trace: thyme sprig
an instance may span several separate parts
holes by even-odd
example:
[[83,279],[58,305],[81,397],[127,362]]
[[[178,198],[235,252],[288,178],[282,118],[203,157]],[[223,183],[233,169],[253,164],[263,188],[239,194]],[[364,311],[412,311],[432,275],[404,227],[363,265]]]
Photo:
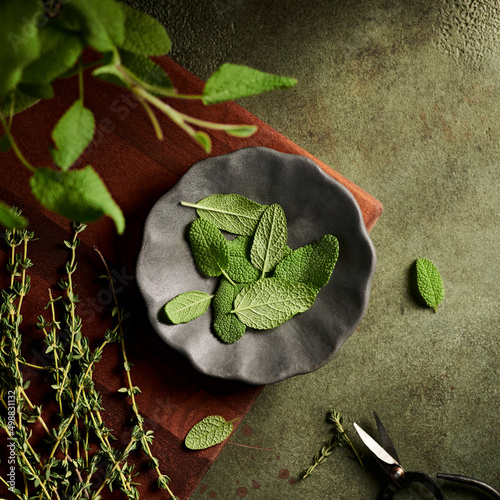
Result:
[[[45,366],[28,363],[23,355],[23,345],[21,329],[23,301],[30,290],[30,278],[27,272],[32,263],[28,256],[28,244],[35,239],[33,233],[26,230],[14,229],[5,231],[5,240],[10,248],[7,269],[9,273],[8,286],[1,291],[0,314],[0,402],[1,406],[0,425],[12,450],[8,460],[9,464],[16,463],[20,478],[1,478],[1,482],[18,499],[39,499],[99,500],[105,486],[111,491],[119,490],[129,499],[139,499],[137,472],[130,458],[133,451],[141,445],[158,474],[158,483],[172,499],[176,498],[170,489],[168,477],[160,472],[158,460],[153,457],[150,446],[153,439],[153,433],[144,429],[144,419],[140,414],[135,395],[140,393],[140,388],[133,386],[129,371],[132,365],[127,359],[123,323],[128,316],[118,305],[113,287],[115,326],[105,332],[99,345],[93,348],[84,333],[83,320],[76,312],[80,299],[75,292],[76,252],[80,242],[79,236],[86,226],[82,224],[73,224],[73,239],[64,242],[71,252],[65,267],[65,277],[58,283],[63,292],[59,295],[49,289],[49,299],[45,308],[49,315],[48,320],[42,315],[37,317],[37,326],[43,334],[43,357]],[[121,345],[127,382],[127,395],[131,397],[134,414],[134,425],[129,442],[120,450],[103,417],[102,396],[94,385],[93,375],[106,347],[116,341]],[[32,401],[28,368],[45,373],[50,382],[57,408],[50,416]],[[33,440],[34,425],[40,426],[45,434],[45,443]]]
[[313,457],[313,462],[304,473],[302,477],[304,479],[311,475],[316,468],[317,467],[325,462],[328,457],[332,454],[335,448],[347,445],[350,447],[359,463],[363,466],[363,463],[357,451],[348,436],[344,427],[344,419],[339,413],[334,410],[330,410],[327,419],[334,425],[333,434],[332,436]]

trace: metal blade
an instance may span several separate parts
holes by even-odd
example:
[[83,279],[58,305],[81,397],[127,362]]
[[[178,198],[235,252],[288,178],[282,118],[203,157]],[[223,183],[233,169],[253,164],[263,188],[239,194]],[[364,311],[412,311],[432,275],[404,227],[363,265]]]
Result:
[[399,462],[399,458],[397,454],[396,450],[384,426],[375,412],[373,412],[375,419],[379,435],[381,445],[387,452]]
[[400,465],[398,461],[395,459],[370,436],[354,422],[354,426],[360,437],[364,443],[376,457],[387,464],[392,465]]

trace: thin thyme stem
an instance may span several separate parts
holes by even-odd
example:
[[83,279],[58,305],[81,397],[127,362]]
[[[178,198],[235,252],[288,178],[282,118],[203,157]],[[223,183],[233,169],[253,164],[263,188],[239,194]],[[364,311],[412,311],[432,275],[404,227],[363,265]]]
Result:
[[84,104],[84,95],[83,74],[82,61],[80,57],[78,71],[79,92],[79,98],[83,107]]
[[141,443],[146,453],[154,463],[154,467],[162,486],[174,500],[177,499],[168,484],[169,478],[160,471],[158,463],[154,458],[151,451],[143,425],[143,419],[140,413],[135,397],[135,388],[133,385],[130,373],[130,365],[126,351],[125,341],[125,337],[123,329],[123,318],[122,313],[119,307],[112,277],[109,267],[101,252],[95,247],[94,247],[105,267],[110,284],[116,312],[117,316],[117,323],[120,333],[120,340],[121,348],[128,386],[128,393],[131,399],[132,407],[137,419],[137,424],[142,434]]

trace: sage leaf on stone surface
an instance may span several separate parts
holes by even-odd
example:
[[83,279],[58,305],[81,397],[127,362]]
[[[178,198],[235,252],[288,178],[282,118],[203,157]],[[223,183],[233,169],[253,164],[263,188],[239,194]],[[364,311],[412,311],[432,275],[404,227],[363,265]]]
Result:
[[95,129],[95,121],[93,113],[88,109],[84,107],[83,103],[80,99],[75,101],[59,120],[52,132],[52,137],[56,145],[56,149],[52,148],[51,151],[53,159],[63,170],[67,170],[76,161],[86,148],[91,141],[93,137]]
[[221,443],[230,436],[233,430],[233,422],[237,420],[226,421],[223,416],[215,415],[206,417],[193,426],[186,436],[185,441],[186,447],[192,450],[197,450],[206,449]]
[[113,199],[107,188],[99,176],[91,166],[79,170],[55,171],[49,168],[37,168],[30,180],[31,190],[36,199],[44,206],[50,210],[74,221],[85,223],[96,220],[106,214],[114,220],[118,234],[124,233],[125,221],[122,211]]
[[209,276],[219,276],[222,274],[226,275],[225,270],[228,266],[229,262],[229,255],[228,242],[220,231],[214,224],[207,220],[203,219],[197,219],[191,223],[188,234],[190,244],[195,261],[202,272]]
[[230,257],[228,267],[226,271],[233,281],[240,283],[249,283],[256,280],[260,277],[260,271],[253,266],[250,260],[250,252],[252,241],[251,237],[242,235],[240,235],[228,242],[229,253]]
[[195,208],[199,217],[209,220],[220,229],[234,234],[252,236],[254,233],[261,216],[267,207],[238,194],[215,194],[207,197],[194,204],[187,202],[181,202],[182,205]]
[[427,305],[437,311],[437,308],[444,298],[444,286],[442,278],[435,264],[431,261],[425,258],[420,258],[416,260],[416,273],[418,290],[421,296]]
[[277,327],[297,314],[305,311],[311,307],[315,301],[316,293],[304,284],[299,282],[292,282],[272,277],[274,278],[263,278],[244,287],[235,299],[233,311],[243,323],[252,328],[259,329],[271,329]]
[[171,46],[171,41],[163,25],[152,17],[144,13],[125,4],[120,4],[125,17],[125,36],[121,48],[137,54],[156,56],[167,54],[170,50]]
[[291,281],[298,281],[304,283],[318,292],[324,286],[328,283],[332,274],[338,259],[339,253],[339,244],[337,238],[331,234],[327,234],[313,243],[299,248],[293,251],[285,257],[278,263],[273,276]]
[[15,209],[10,207],[5,203],[0,201],[0,225],[7,229],[23,229],[27,227],[28,223],[27,219],[20,215],[20,212]]
[[173,324],[186,323],[197,318],[206,312],[211,302],[213,295],[204,292],[196,291],[190,291],[179,294],[164,306],[164,310],[168,318]]
[[283,89],[290,88],[296,85],[297,79],[287,77],[274,75],[267,73],[245,66],[228,63],[225,63],[213,74],[209,77],[203,91],[202,97],[204,104],[208,105],[258,94],[276,89]]
[[265,210],[260,219],[254,234],[253,242],[250,254],[252,264],[258,269],[262,271],[262,277],[267,272],[273,270],[277,263],[282,259],[287,239],[287,223],[285,213],[281,206],[277,204],[272,204]]
[[214,315],[213,326],[215,332],[219,339],[225,343],[234,343],[242,337],[246,329],[246,325],[240,321],[236,315],[230,311],[232,311],[234,300],[236,296],[246,285],[241,283],[234,286],[227,280],[222,278],[213,299],[212,304]]

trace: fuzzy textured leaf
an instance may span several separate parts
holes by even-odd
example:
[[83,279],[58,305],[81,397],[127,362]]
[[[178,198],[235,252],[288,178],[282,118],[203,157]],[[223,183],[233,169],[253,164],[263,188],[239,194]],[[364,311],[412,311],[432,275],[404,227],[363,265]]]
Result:
[[195,204],[184,202],[180,204],[196,208],[198,216],[208,220],[215,224],[219,229],[240,235],[253,235],[260,219],[267,206],[259,204],[239,194],[217,194],[206,197]]
[[228,63],[224,63],[208,80],[203,91],[203,102],[207,105],[259,94],[276,89],[283,89],[290,88],[296,85],[297,79],[282,76],[278,76],[267,73],[245,66]]
[[37,59],[40,53],[40,44],[37,25],[37,16],[41,15],[41,2],[34,0],[26,0],[21,2],[17,0],[3,0],[0,4],[0,17],[1,21],[0,40],[0,96],[4,96],[15,89],[22,77],[23,70],[28,64]]
[[233,430],[233,421],[226,421],[222,416],[216,415],[212,415],[205,418],[193,426],[185,438],[185,444],[187,448],[194,450],[206,449],[221,443],[230,436]]
[[59,20],[66,29],[81,33],[86,43],[96,50],[102,52],[112,51],[123,44],[125,35],[125,15],[120,3],[114,0],[72,0],[65,3],[63,8],[59,16]]
[[119,234],[123,233],[125,225],[125,220],[121,210],[112,197],[102,180],[90,165],[81,170],[55,171],[49,168],[37,168],[30,180],[31,189],[36,199],[47,208],[52,211],[77,222],[91,222],[105,215],[110,216],[114,221]]
[[282,259],[287,239],[287,223],[285,214],[281,206],[277,204],[273,204],[268,207],[262,215],[255,231],[253,242],[250,254],[252,264],[258,269],[262,271],[262,277],[267,272],[273,270],[277,263]]
[[0,225],[7,229],[22,229],[27,227],[28,223],[27,219],[22,216],[6,204],[0,201]]
[[327,234],[315,242],[295,250],[281,260],[276,267],[274,276],[291,281],[299,281],[318,291],[329,282],[331,276],[337,262],[339,253],[339,246],[338,241],[333,235]]
[[133,53],[145,55],[164,55],[170,51],[171,43],[170,39],[163,25],[150,16],[138,10],[124,4],[120,4],[125,16],[125,35],[121,48]]
[[173,324],[186,323],[197,318],[206,312],[211,302],[213,295],[198,291],[190,291],[178,295],[167,303],[164,308],[166,315]]
[[189,239],[193,255],[196,263],[201,270],[209,276],[220,276],[227,267],[229,263],[229,251],[227,241],[217,227],[209,221],[204,219],[197,219],[190,225],[189,232]]
[[154,94],[160,94],[164,91],[171,91],[173,86],[171,81],[163,69],[146,55],[132,53],[124,50],[119,51],[121,64],[133,78],[142,84]]
[[77,100],[65,113],[60,119],[56,125],[52,133],[52,137],[55,143],[57,149],[52,149],[52,155],[54,160],[63,170],[67,170],[78,158],[83,152],[91,141],[93,137],[95,128],[95,121],[93,113],[88,109],[84,107],[81,100]]
[[435,264],[429,260],[424,258],[420,258],[416,260],[417,284],[419,292],[428,306],[434,308],[435,311],[444,298],[444,286],[442,278]]
[[83,49],[83,44],[81,39],[77,33],[70,32],[62,29],[59,23],[54,19],[50,19],[47,24],[39,29],[39,37],[41,48],[41,52],[38,58],[27,66],[23,71],[22,82],[30,84],[49,84],[75,65]]
[[315,301],[316,293],[304,284],[299,282],[291,282],[277,278],[263,278],[246,286],[235,298],[233,311],[244,324],[255,329],[271,329],[277,327],[297,314],[305,311],[311,307]]
[[250,260],[250,252],[252,241],[251,237],[242,235],[240,235],[228,242],[229,254],[230,258],[228,267],[226,271],[228,275],[233,281],[241,283],[248,283],[257,280],[260,275],[260,271],[253,266]]
[[214,315],[213,327],[215,332],[219,339],[225,343],[234,343],[242,337],[245,331],[246,327],[232,311],[234,300],[237,294],[241,291],[245,284],[232,285],[229,281],[223,278],[220,283],[215,295],[212,303]]

